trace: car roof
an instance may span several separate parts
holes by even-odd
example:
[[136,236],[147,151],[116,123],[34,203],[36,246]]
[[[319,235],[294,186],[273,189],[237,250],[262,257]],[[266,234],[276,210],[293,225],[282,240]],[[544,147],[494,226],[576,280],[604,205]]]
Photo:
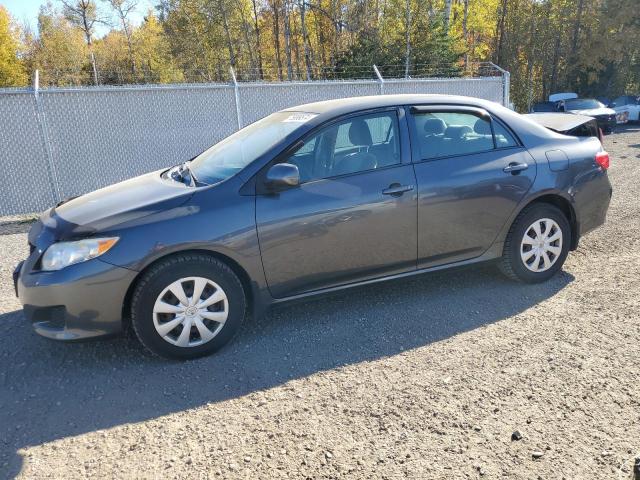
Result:
[[393,95],[381,95],[354,97],[321,101],[301,105],[285,109],[282,111],[290,111],[314,113],[320,114],[329,113],[333,115],[338,115],[370,109],[378,108],[391,107],[401,105],[449,105],[472,106],[484,108],[491,110],[500,105],[494,102],[473,97],[449,95],[423,94],[397,94]]
[[284,112],[303,112],[316,114],[315,118],[307,122],[306,128],[309,129],[340,116],[372,109],[406,105],[467,106],[485,109],[492,115],[502,121],[515,132],[526,147],[531,147],[538,144],[547,142],[551,138],[557,138],[557,134],[526,117],[495,102],[474,97],[451,95],[425,94],[396,94],[394,95],[381,95],[356,97],[328,100],[295,106],[282,110]]

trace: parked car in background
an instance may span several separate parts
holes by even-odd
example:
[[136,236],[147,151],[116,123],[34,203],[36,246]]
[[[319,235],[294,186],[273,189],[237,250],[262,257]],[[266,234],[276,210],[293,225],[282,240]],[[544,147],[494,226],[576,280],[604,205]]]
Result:
[[587,116],[575,114],[570,115],[555,112],[557,113],[531,113],[524,116],[551,130],[561,134],[579,137],[596,137],[603,143],[603,136],[602,131],[598,125],[595,118]]
[[615,99],[611,104],[611,106],[617,113],[622,114],[626,112],[628,116],[628,120],[637,122],[640,121],[640,96],[636,95],[624,95]]
[[558,102],[564,100],[578,98],[578,94],[573,92],[562,92],[549,95],[548,101],[552,102]]
[[558,112],[558,107],[557,102],[545,101],[547,102],[538,102],[532,105],[530,109],[530,113],[541,112]]
[[564,112],[584,115],[592,117],[596,119],[599,126],[605,134],[612,133],[617,125],[616,111],[606,106],[597,100],[592,98],[573,98],[559,101],[559,110]]
[[533,284],[554,277],[582,236],[604,223],[612,192],[608,176],[609,157],[596,138],[574,138],[556,133],[496,103],[468,97],[433,95],[384,95],[333,100],[292,107],[265,117],[224,139],[189,162],[147,174],[64,202],[44,213],[28,232],[29,256],[14,270],[14,283],[27,319],[39,335],[67,341],[116,334],[131,325],[140,342],[153,353],[172,358],[192,358],[212,353],[234,338],[249,311],[258,316],[270,305],[380,281],[493,260],[509,278]]

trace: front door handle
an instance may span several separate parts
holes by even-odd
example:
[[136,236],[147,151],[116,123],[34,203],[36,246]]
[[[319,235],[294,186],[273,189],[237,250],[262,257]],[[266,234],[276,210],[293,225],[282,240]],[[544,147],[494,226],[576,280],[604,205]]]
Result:
[[502,170],[506,173],[510,173],[514,175],[516,175],[525,170],[529,167],[527,163],[520,163],[512,162]]
[[402,185],[395,183],[391,185],[386,189],[381,192],[385,195],[397,196],[401,196],[405,192],[413,190],[414,187],[411,185]]

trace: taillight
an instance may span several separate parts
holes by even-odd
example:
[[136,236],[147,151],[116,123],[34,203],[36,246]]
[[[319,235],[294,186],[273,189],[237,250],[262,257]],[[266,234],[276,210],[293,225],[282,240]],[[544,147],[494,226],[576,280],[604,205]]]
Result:
[[604,152],[598,152],[595,157],[595,160],[597,164],[605,170],[609,168],[610,164],[610,160],[609,155],[607,152],[603,151]]

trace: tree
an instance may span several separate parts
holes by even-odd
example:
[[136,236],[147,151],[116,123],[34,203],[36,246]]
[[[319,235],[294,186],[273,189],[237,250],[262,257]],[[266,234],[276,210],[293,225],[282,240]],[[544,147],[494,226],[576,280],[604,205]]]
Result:
[[88,48],[90,57],[95,85],[98,85],[98,74],[95,56],[93,50],[93,42],[94,30],[96,23],[107,23],[106,20],[99,15],[95,0],[61,0],[64,8],[63,11],[68,20],[73,24],[80,28],[84,34]]
[[20,31],[13,21],[6,9],[0,5],[0,86],[4,87],[11,86],[22,86],[27,84],[28,80],[23,61],[20,57],[21,51],[23,47],[20,36]]
[[88,48],[80,30],[72,25],[65,17],[58,12],[49,4],[41,7],[38,17],[38,29],[39,35],[29,47],[28,57],[31,70],[40,69],[40,85],[45,86],[84,85],[89,77],[90,65],[88,61]]
[[137,0],[106,0],[107,2],[115,12],[122,27],[122,30],[126,38],[128,52],[133,76],[135,77],[136,69],[134,58],[131,27],[129,19],[129,15],[137,7]]
[[143,78],[146,83],[172,83],[181,82],[185,79],[183,71],[178,67],[174,58],[171,53],[171,48],[167,38],[164,34],[162,27],[157,18],[150,10],[146,16],[142,25],[133,32],[133,39],[135,60],[143,74]]
[[282,64],[280,44],[280,10],[281,0],[268,0],[270,8],[272,9],[273,19],[272,18],[273,32],[273,39],[275,47],[275,57],[277,66],[277,70],[278,80],[283,80],[282,69]]
[[406,0],[405,15],[405,42],[406,46],[405,65],[405,78],[408,78],[409,74],[410,63],[411,49],[410,37],[411,27],[411,5],[410,0]]
[[262,80],[264,77],[262,51],[261,38],[260,33],[259,18],[257,6],[257,0],[252,0],[252,9],[254,17],[254,29],[256,41],[256,48],[258,57],[258,61],[259,77]]
[[3,63],[22,64],[28,69],[44,68],[40,78],[51,84],[71,84],[102,81],[108,83],[188,81],[229,82],[229,67],[235,67],[239,79],[348,78],[373,77],[372,65],[377,64],[384,76],[453,76],[483,72],[483,62],[493,61],[511,73],[511,96],[517,108],[524,109],[532,102],[559,90],[570,90],[587,95],[613,95],[640,89],[640,14],[636,0],[154,0],[158,15],[149,14],[142,25],[134,25],[129,15],[138,0],[101,0],[109,4],[119,21],[101,38],[97,38],[94,26],[105,20],[97,10],[96,0],[62,0],[66,19],[50,9],[43,13],[39,36],[22,35],[22,41],[13,29],[2,44]]
[[94,41],[93,46],[93,50],[96,58],[96,62],[100,65],[100,84],[120,85],[130,83],[135,83],[139,80],[137,76],[131,69],[131,58],[129,57],[128,42],[124,33],[119,30],[112,30],[103,37]]

